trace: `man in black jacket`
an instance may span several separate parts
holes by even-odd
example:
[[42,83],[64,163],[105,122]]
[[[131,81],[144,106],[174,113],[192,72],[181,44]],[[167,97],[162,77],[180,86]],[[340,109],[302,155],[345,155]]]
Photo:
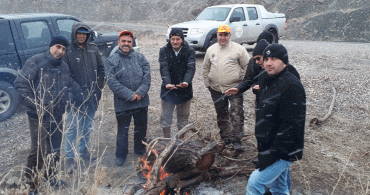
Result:
[[258,161],[256,164],[256,169],[250,176],[246,190],[248,195],[256,195],[264,193],[268,184],[271,189],[269,190],[274,194],[289,194],[290,186],[290,166],[293,162],[302,158],[304,141],[304,133],[306,109],[306,101],[305,90],[299,79],[290,72],[287,67],[288,61],[288,53],[284,46],[277,44],[267,46],[263,53],[264,63],[264,67],[268,75],[260,85],[260,100],[257,106],[256,117],[255,134],[257,139]]
[[59,160],[63,126],[62,117],[67,103],[73,95],[72,92],[79,90],[79,86],[71,77],[68,66],[62,59],[66,51],[69,44],[67,38],[60,36],[52,37],[49,51],[33,56],[26,61],[21,70],[14,83],[16,88],[22,96],[24,104],[27,106],[27,113],[29,121],[31,140],[31,148],[30,153],[27,159],[26,171],[26,176],[29,180],[31,190],[31,194],[37,194],[38,182],[38,177],[45,161],[47,170],[45,174],[51,185],[57,187],[59,183],[55,181],[56,176],[53,170],[56,162]]
[[[234,88],[229,89],[224,93],[228,95],[233,95],[243,93],[249,89],[251,86],[253,90],[253,92],[256,96],[256,104],[258,103],[259,97],[258,93],[260,88],[259,85],[259,81],[263,80],[264,78],[268,76],[268,75],[264,69],[264,65],[263,52],[265,48],[269,45],[269,41],[265,41],[268,39],[263,39],[264,35],[268,35],[269,32],[272,36],[274,36],[270,32],[265,31],[259,35],[259,40],[254,49],[252,55],[254,56],[249,61],[245,76],[242,82],[239,84]],[[294,67],[293,65],[287,64],[287,68],[289,72],[290,72],[300,80],[300,76],[298,72]]]
[[264,39],[261,39],[256,45],[253,51],[252,56],[253,56],[249,61],[245,76],[242,82],[238,84],[235,88],[231,88],[226,91],[225,94],[230,95],[228,96],[243,93],[249,89],[251,87],[253,87],[253,91],[256,95],[256,102],[258,102],[258,90],[259,88],[258,83],[258,79],[262,74],[263,76],[263,53],[264,49],[270,44]]
[[171,137],[171,132],[172,116],[174,108],[176,107],[177,115],[177,126],[179,130],[187,124],[190,111],[191,100],[193,96],[192,84],[192,80],[195,73],[195,50],[186,43],[182,30],[177,28],[173,28],[170,33],[170,40],[167,45],[161,48],[159,53],[160,71],[162,79],[161,93],[162,105],[162,110],[160,123],[163,130],[164,137],[168,138]]
[[72,42],[66,54],[64,59],[67,63],[71,72],[72,77],[80,86],[82,90],[82,98],[80,97],[74,100],[67,117],[68,126],[66,134],[65,144],[66,160],[66,171],[72,173],[73,169],[75,154],[80,156],[83,160],[92,160],[89,151],[88,153],[89,138],[92,127],[92,123],[101,97],[101,91],[104,86],[104,66],[101,55],[97,46],[93,43],[88,42],[92,30],[85,24],[81,22],[77,22],[72,27],[72,31],[71,38]]

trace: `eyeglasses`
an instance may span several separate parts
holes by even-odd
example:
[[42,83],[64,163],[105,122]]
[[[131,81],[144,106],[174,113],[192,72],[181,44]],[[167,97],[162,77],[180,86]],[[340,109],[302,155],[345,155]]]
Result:
[[253,58],[257,61],[260,61],[261,59],[261,57],[257,56],[259,57],[255,57]]
[[226,33],[218,33],[218,36],[223,37],[223,36],[226,37],[230,34],[228,33],[224,32]]

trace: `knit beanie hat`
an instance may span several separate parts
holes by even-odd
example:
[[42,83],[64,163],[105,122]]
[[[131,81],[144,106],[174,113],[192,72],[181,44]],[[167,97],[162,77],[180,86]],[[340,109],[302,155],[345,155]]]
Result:
[[253,50],[252,56],[260,55],[264,55],[263,54],[264,49],[270,44],[264,39],[260,39],[262,40],[258,41],[254,49]]
[[257,42],[262,39],[265,39],[268,43],[272,44],[274,37],[273,33],[272,33],[268,31],[264,30],[259,36],[257,40]]
[[182,40],[184,40],[184,36],[182,30],[179,28],[173,28],[170,33],[169,35],[170,39],[172,36],[177,36],[181,37]]
[[287,65],[288,65],[288,54],[286,49],[283,45],[279,44],[272,44],[268,46],[267,46],[264,51],[263,54],[263,58],[266,59],[268,57],[275,57],[281,60]]
[[65,46],[67,49],[69,45],[69,43],[68,39],[63,36],[53,36],[51,39],[51,41],[49,47],[51,47],[55,45],[55,44],[59,44]]

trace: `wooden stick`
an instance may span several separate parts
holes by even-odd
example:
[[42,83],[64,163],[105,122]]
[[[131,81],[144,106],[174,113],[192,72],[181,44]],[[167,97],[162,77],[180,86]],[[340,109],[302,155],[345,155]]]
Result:
[[188,124],[182,129],[174,136],[171,139],[171,140],[167,146],[160,154],[157,159],[156,159],[151,171],[148,185],[148,189],[149,189],[153,188],[155,184],[159,181],[161,168],[163,160],[169,155],[176,143],[176,142],[180,136],[182,136],[184,133],[193,128],[193,126],[192,124]]
[[318,119],[319,118],[313,118],[310,122],[310,124],[314,124],[319,125],[325,121],[331,116],[332,112],[332,111],[334,107],[336,96],[336,89],[333,87],[332,86],[333,92],[333,96],[332,101],[330,105],[328,113],[322,118]]

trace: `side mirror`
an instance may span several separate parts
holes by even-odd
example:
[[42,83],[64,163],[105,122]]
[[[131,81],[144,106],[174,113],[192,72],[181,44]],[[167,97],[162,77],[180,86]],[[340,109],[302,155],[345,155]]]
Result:
[[97,31],[91,31],[90,36],[91,34],[91,39],[94,40],[98,38],[99,34]]
[[231,17],[229,20],[230,23],[240,21],[241,20],[240,17]]

